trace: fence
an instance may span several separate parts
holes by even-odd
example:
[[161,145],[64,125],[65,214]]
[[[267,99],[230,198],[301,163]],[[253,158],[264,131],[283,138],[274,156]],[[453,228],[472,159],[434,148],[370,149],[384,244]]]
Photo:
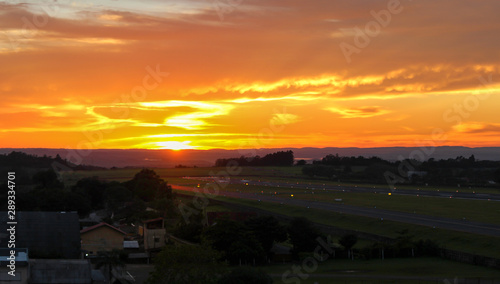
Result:
[[460,262],[465,263],[476,265],[489,267],[493,268],[500,269],[500,259],[483,256],[469,253],[446,249],[441,249],[440,255],[444,258]]

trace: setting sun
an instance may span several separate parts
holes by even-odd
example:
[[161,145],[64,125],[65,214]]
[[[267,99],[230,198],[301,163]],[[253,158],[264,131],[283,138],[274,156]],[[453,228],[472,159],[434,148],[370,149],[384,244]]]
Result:
[[457,283],[494,279],[500,262],[500,29],[500,0],[293,0],[142,0],[28,1],[0,0],[0,166],[4,171],[0,196],[0,244],[8,243],[9,248],[0,250],[1,262],[10,264],[0,269],[0,283],[68,283],[118,282],[151,283],[266,283],[409,282],[436,283],[454,277]]
[[[487,0],[470,9],[470,1],[456,0],[452,6],[440,1],[399,1],[398,11],[380,23],[387,1],[315,1],[238,1],[236,6],[224,7],[226,1],[185,0],[173,5],[169,2],[146,0],[140,5],[132,1],[92,1],[75,5],[52,2],[42,9],[36,2],[21,5],[7,2],[0,6],[0,60],[2,67],[0,74],[0,147],[11,148],[137,149],[220,149],[310,147],[414,147],[423,144],[477,147],[499,146],[500,64],[496,39],[500,24],[496,14],[498,1]],[[438,141],[432,137],[435,130],[444,133]],[[215,9],[211,2],[217,2],[221,9]],[[437,29],[445,21],[446,29]],[[164,141],[168,136],[177,141]]]
[[190,145],[191,141],[186,141],[182,142],[176,141],[168,141],[164,142],[156,142],[157,147],[153,149],[166,149],[178,151],[178,150],[195,149],[195,147]]

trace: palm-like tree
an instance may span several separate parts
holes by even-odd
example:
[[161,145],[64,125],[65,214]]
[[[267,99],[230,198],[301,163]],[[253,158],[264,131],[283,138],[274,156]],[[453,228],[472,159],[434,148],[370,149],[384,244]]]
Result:
[[339,243],[347,250],[348,254],[348,258],[354,257],[352,253],[352,248],[357,242],[357,236],[353,234],[348,234],[339,239]]

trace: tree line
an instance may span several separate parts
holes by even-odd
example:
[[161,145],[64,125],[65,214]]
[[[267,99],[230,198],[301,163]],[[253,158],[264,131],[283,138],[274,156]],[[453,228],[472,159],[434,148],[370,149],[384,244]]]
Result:
[[21,170],[25,168],[44,169],[48,169],[53,167],[53,165],[57,165],[59,167],[69,168],[75,170],[101,170],[106,168],[96,166],[86,165],[77,165],[65,159],[62,159],[58,153],[55,157],[45,155],[43,156],[31,155],[23,152],[15,151],[10,152],[12,153],[0,155],[0,168],[6,168],[10,169]]
[[212,225],[207,227],[202,226],[202,218],[192,219],[179,226],[199,226],[199,230],[192,231],[173,232],[179,237],[189,237],[197,244],[189,245],[166,245],[154,260],[155,267],[148,280],[147,284],[168,283],[211,283],[215,284],[238,283],[267,284],[273,282],[270,277],[255,267],[255,265],[265,265],[273,255],[272,247],[277,243],[286,243],[291,245],[291,255],[295,262],[305,259],[313,259],[314,255],[321,255],[321,259],[341,258],[356,259],[368,259],[439,256],[441,248],[432,240],[415,240],[414,236],[407,230],[400,231],[392,243],[375,242],[371,244],[355,248],[359,238],[354,234],[346,234],[336,239],[323,235],[311,221],[303,217],[294,217],[287,224],[280,223],[274,216],[261,216],[249,218],[244,223],[222,218]]
[[390,176],[397,177],[398,183],[442,185],[450,185],[455,186],[459,184],[466,186],[481,186],[498,187],[500,183],[500,161],[478,160],[472,155],[468,158],[461,156],[455,158],[443,159],[437,160],[433,158],[423,161],[419,161],[414,159],[407,159],[395,161],[390,161],[375,157],[366,158],[361,156],[357,157],[347,157],[330,154],[319,160],[312,161],[312,164],[298,163],[302,168],[302,173],[311,178],[325,178],[331,180],[336,180],[375,183],[386,183],[388,175]]
[[290,151],[280,151],[273,153],[268,154],[263,157],[258,156],[248,157],[242,156],[238,158],[221,158],[216,160],[215,165],[217,167],[225,167],[229,164],[241,166],[292,166],[294,163],[294,156],[293,151],[289,150]]
[[[29,179],[28,184],[24,185],[18,189],[16,196],[19,211],[77,211],[81,219],[94,211],[105,209],[109,216],[113,216],[113,220],[108,217],[107,222],[111,223],[115,220],[123,220],[129,222],[175,214],[175,207],[174,203],[175,197],[171,187],[152,170],[148,169],[142,169],[130,181],[120,182],[114,181],[110,182],[104,181],[96,177],[90,177],[79,179],[74,186],[66,186],[52,169],[37,172]],[[6,202],[7,198],[5,196],[1,198],[1,202]],[[156,210],[146,211],[147,206]]]

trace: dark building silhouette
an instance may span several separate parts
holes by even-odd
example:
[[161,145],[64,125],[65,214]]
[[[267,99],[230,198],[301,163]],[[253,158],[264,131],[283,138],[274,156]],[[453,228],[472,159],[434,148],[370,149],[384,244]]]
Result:
[[[72,259],[70,260],[39,259],[35,260],[30,260],[30,284],[44,284],[48,283],[61,284],[81,284],[102,283],[104,282],[93,282],[92,277],[93,273],[90,262],[88,260]],[[95,276],[102,278],[102,274]]]
[[[29,248],[30,258],[57,258],[76,259],[81,257],[80,232],[78,214],[75,212],[16,212],[16,248]],[[6,247],[9,239],[7,232],[8,224],[8,217],[7,212],[0,212],[0,243],[2,247]]]
[[[29,284],[28,280],[30,279],[30,271],[28,253],[28,249],[20,249],[4,248],[2,243],[2,247],[0,247],[0,283],[25,284]],[[13,272],[10,266],[10,259],[15,257],[15,266],[13,267],[15,271]],[[16,252],[13,254],[9,253],[12,251]],[[12,275],[8,273],[13,273]]]

